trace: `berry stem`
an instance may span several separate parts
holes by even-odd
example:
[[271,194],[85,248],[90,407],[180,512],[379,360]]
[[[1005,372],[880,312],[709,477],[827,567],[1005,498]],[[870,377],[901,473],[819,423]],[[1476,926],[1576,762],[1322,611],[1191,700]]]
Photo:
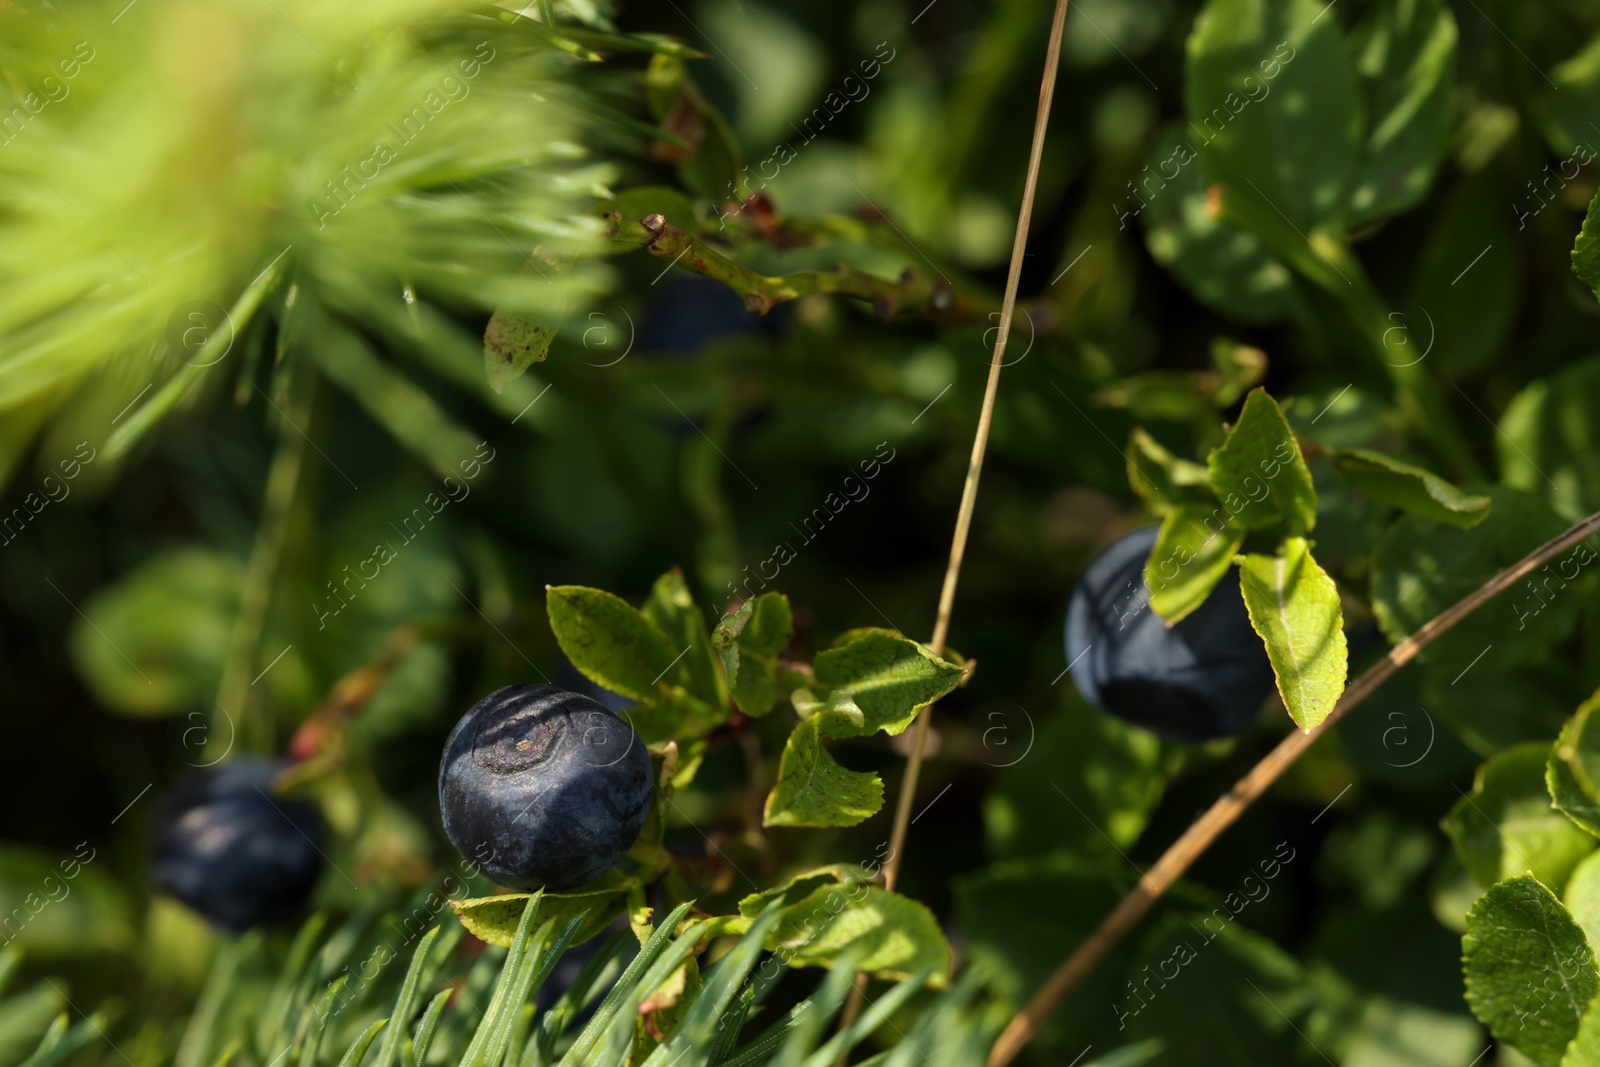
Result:
[[1210,845],[1312,744],[1420,652],[1477,609],[1559,554],[1600,529],[1599,511],[1543,545],[1428,622],[1398,644],[1350,684],[1327,719],[1311,731],[1293,731],[1209,808],[1157,861],[1094,932],[1062,963],[1021,1012],[1012,1019],[991,1050],[987,1067],[1004,1067],[1012,1062],[1064,996],[1078,984]]

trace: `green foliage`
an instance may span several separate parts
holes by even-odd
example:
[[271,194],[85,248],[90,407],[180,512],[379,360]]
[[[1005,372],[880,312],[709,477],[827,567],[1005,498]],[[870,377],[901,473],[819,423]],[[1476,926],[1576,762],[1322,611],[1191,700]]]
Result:
[[1395,507],[1408,513],[1469,529],[1486,518],[1492,501],[1486,496],[1466,494],[1434,474],[1380,453],[1362,449],[1341,449],[1332,453],[1331,458],[1335,468],[1344,482],[1377,502]]
[[1444,820],[1444,826],[1465,866],[1485,888],[1509,877],[1530,871],[1545,885],[1564,886],[1575,865],[1595,848],[1595,841],[1553,807],[1543,781],[1547,746],[1529,743],[1505,749],[1479,768],[1472,791],[1462,796]]
[[1600,837],[1600,789],[1596,776],[1600,771],[1600,738],[1589,731],[1590,721],[1595,709],[1600,706],[1600,699],[1592,697],[1584,703],[1564,726],[1547,758],[1546,781],[1553,803],[1578,825]]
[[1593,954],[1582,932],[1548,888],[1532,876],[1521,876],[1493,886],[1472,908],[1463,942],[1463,958],[1469,1006],[1496,1037],[1511,1044],[1542,1067],[1560,1067],[1568,1044],[1578,1032],[1580,1020],[1600,985]]
[[[1061,662],[1060,608],[1094,552],[1128,529],[1158,521],[1150,604],[1169,623],[1191,616],[1234,566],[1292,722],[1316,730],[1348,678],[1600,504],[1600,39],[1578,0],[1463,14],[1442,0],[1132,0],[1071,11],[1012,338],[948,637],[966,657],[906,635],[926,636],[980,406],[1050,5],[864,4],[838,11],[700,0],[677,11],[573,0],[525,5],[26,3],[0,11],[0,673],[11,760],[0,768],[0,1067],[875,1067],[984,1063],[989,1043],[1187,825],[1287,728],[1256,725],[1236,740],[1173,745],[1088,707]],[[1584,541],[1517,581],[1385,683],[1320,739],[1043,1024],[1032,1062],[1469,1066],[1600,1062],[1593,966],[1573,968],[1600,929],[1600,782],[1588,729],[1600,646]],[[503,893],[453,860],[437,835],[433,772],[457,710],[500,685],[532,681],[582,689],[622,709],[649,748],[659,792],[639,841],[615,871],[563,894]],[[294,938],[218,935],[148,884],[143,835],[178,775],[232,754],[288,753],[330,829],[315,918]],[[937,702],[895,895],[874,882],[887,857],[906,728]],[[83,836],[100,851],[68,882],[63,863]],[[428,115],[421,137],[395,144],[394,122]]]
[[1279,557],[1248,555],[1241,560],[1241,589],[1252,626],[1264,640],[1285,708],[1300,728],[1306,731],[1320,724],[1333,709],[1344,689],[1347,671],[1347,650],[1338,591],[1333,581],[1311,556],[1308,543],[1301,536],[1287,538]]
[[1238,419],[1223,444],[1208,457],[1208,469],[1213,490],[1228,509],[1233,521],[1249,530],[1284,524],[1291,536],[1304,536],[1316,522],[1316,495],[1310,475],[1291,430],[1277,403],[1259,388],[1249,395]]
[[712,641],[722,661],[735,704],[746,714],[759,717],[771,711],[782,694],[777,657],[794,637],[792,613],[787,599],[780,593],[765,593],[743,603],[720,622],[712,636]]

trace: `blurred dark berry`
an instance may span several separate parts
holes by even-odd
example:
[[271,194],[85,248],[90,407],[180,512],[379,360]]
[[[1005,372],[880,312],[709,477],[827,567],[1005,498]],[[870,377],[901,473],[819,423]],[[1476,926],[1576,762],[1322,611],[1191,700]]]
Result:
[[1238,734],[1248,728],[1274,686],[1274,676],[1260,637],[1253,631],[1241,596],[1237,571],[1231,567],[1202,605],[1171,628],[1151,608],[1143,571],[1156,540],[1157,528],[1147,527],[1125,535],[1092,560],[1072,595],[1066,617],[1065,640],[1067,658],[1077,688],[1092,705],[1172,741],[1193,742]]

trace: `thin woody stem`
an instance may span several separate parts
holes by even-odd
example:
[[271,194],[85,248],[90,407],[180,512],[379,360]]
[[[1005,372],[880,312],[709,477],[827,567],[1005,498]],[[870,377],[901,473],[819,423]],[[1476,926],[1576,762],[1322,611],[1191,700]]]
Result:
[[1361,674],[1347,689],[1325,721],[1312,730],[1290,734],[1216,802],[1145,873],[1137,885],[1090,936],[1062,964],[1022,1011],[1013,1018],[991,1051],[987,1067],[1004,1067],[1016,1057],[1065,995],[1073,989],[1210,845],[1310,746],[1422,650],[1492,598],[1600,528],[1599,511],[1543,545],[1428,622],[1389,651],[1388,655]]
[[[944,651],[958,580],[974,509],[1010,327],[1012,322],[1059,61],[1062,33],[1069,0],[1056,0],[1023,193],[994,349],[937,611],[934,632],[928,646],[937,654]],[[909,822],[909,816],[925,751],[931,708],[925,708],[917,718],[909,757],[896,808],[889,853],[884,870],[885,887],[892,891],[897,881]]]
[[[934,632],[928,646],[937,654],[944,652],[957,583],[971,523],[1010,328],[1013,318],[1049,115],[1058,68],[1063,27],[1069,0],[1057,0],[1051,27],[1022,198],[994,349],[937,611]],[[904,851],[910,814],[925,753],[931,706],[919,713],[913,731],[912,745],[896,805],[889,852],[883,871],[885,889],[894,891]],[[866,974],[857,975],[840,1027],[848,1027],[856,1019],[865,994]]]
[[[743,298],[752,313],[765,314],[778,304],[816,293],[830,293],[858,298],[871,304],[877,316],[886,320],[906,311],[941,325],[986,324],[1002,307],[969,286],[957,286],[944,279],[909,268],[894,282],[842,264],[830,270],[775,276],[763,275],[740,264],[713,248],[710,243],[682,230],[657,213],[634,222],[613,211],[605,216],[612,240],[641,246],[657,257],[720,282]],[[1037,321],[1048,325],[1053,316],[1042,306],[1028,313]]]

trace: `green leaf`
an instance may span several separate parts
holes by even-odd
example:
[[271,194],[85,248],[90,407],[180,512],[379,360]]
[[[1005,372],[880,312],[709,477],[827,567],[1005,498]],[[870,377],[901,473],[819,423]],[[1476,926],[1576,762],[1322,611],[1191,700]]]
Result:
[[[1118,904],[1128,867],[1121,859],[1112,871],[1066,852],[1035,859],[997,863],[954,880],[954,924],[965,935],[964,969],[982,973],[998,998],[1013,1006],[1023,1006],[1067,956],[1092,934],[1099,921]],[[1126,940],[1114,945],[1100,967],[1091,970],[1073,996],[1067,997],[1044,1025],[1040,1038],[1047,1040],[1065,1033],[1073,1037],[1109,1021],[1107,1004],[1125,995],[1124,978],[1131,947]],[[1084,1047],[1079,1043],[1068,1053],[1066,1063]]]
[[105,862],[87,842],[79,844],[74,852],[56,852],[5,842],[0,844],[0,900],[6,909],[0,912],[0,936],[24,951],[30,959],[100,956],[125,951],[135,944],[135,920],[122,882],[105,869]]
[[1522,876],[1493,885],[1472,908],[1462,946],[1467,1001],[1474,1014],[1497,1038],[1512,1045],[1542,1067],[1559,1067],[1564,1050],[1578,1031],[1580,1018],[1600,987],[1600,976],[1584,934],[1554,895],[1534,877]]
[[804,872],[775,889],[745,897],[738,906],[742,915],[753,919],[774,899],[782,903],[777,925],[767,942],[768,949],[778,953],[792,966],[831,966],[849,950],[865,952],[855,966],[882,978],[903,979],[927,968],[934,972],[930,985],[945,986],[953,960],[943,933],[931,911],[921,903],[866,883],[870,873],[849,865],[836,865]]
[[1600,724],[1592,734],[1589,729],[1594,712],[1600,707],[1600,692],[1584,703],[1562,728],[1559,738],[1550,749],[1546,770],[1546,784],[1554,805],[1580,826],[1596,836],[1600,836]]
[[503,392],[506,383],[520,377],[532,364],[546,360],[550,346],[558,332],[556,328],[516,311],[497,309],[493,313],[484,331],[483,356],[486,377],[496,393]]
[[723,115],[709,104],[689,74],[686,64],[676,57],[658,54],[652,57],[646,78],[646,94],[652,113],[664,130],[677,136],[678,141],[657,140],[652,147],[655,158],[677,164],[680,179],[691,193],[720,202],[742,198],[747,193],[738,141]]
[[[859,735],[882,730],[893,736],[903,731],[922,708],[953,690],[963,678],[962,668],[932,653],[926,647],[890,630],[856,630],[841,636],[838,646],[819,653],[814,659],[811,697],[833,708],[855,708],[861,718]],[[797,711],[808,701],[804,690],[795,693]]]
[[[1489,516],[1471,531],[1409,515],[1394,522],[1379,540],[1373,554],[1372,603],[1377,620],[1390,642],[1399,642],[1540,545],[1564,531],[1567,524],[1536,497],[1503,486],[1478,489],[1492,501]],[[1578,622],[1588,582],[1584,567],[1595,558],[1595,550],[1582,542],[1498,599],[1463,619],[1420,654],[1424,662],[1450,669],[1452,679],[1467,671],[1524,668],[1543,662]]]
[[[1539,102],[1545,140],[1558,154],[1569,157],[1580,166],[1594,160],[1594,150],[1589,146],[1594,136],[1591,124],[1600,106],[1600,35],[1594,35],[1566,59],[1550,68],[1550,78],[1555,85]],[[1550,165],[1550,173],[1562,172],[1566,167],[1562,165]]]
[[1151,608],[1170,624],[1178,622],[1202,604],[1215,586],[1226,574],[1244,540],[1246,531],[1230,521],[1227,510],[1217,502],[1190,502],[1176,506],[1164,519],[1143,573]]
[[830,864],[803,871],[770,888],[758,891],[741,898],[738,904],[739,912],[743,917],[753,919],[761,915],[770,904],[776,902],[786,909],[804,899],[821,886],[838,883],[853,884],[871,880],[877,873],[877,865],[871,870],[851,864]]
[[1187,49],[1185,104],[1190,126],[1205,143],[1196,145],[1207,180],[1224,184],[1248,206],[1251,230],[1259,236],[1282,233],[1284,242],[1305,242],[1297,233],[1340,225],[1359,154],[1363,123],[1360,88],[1337,18],[1325,18],[1326,5],[1318,0],[1210,0],[1196,21]]
[[1600,355],[1591,355],[1567,364],[1549,377],[1533,381],[1513,398],[1501,418],[1497,438],[1499,464],[1505,485],[1542,495],[1561,516],[1575,522],[1600,509]]
[[[553,920],[558,932],[573,918],[587,913],[584,923],[572,940],[573,946],[586,941],[604,930],[617,915],[628,892],[639,884],[636,878],[618,874],[614,869],[583,888],[568,892],[544,894],[540,909],[541,921]],[[515,893],[448,902],[468,933],[490,944],[509,948],[527,904],[534,894]]]
[[1143,215],[1146,244],[1153,258],[1173,273],[1197,298],[1233,320],[1254,323],[1274,322],[1287,317],[1298,304],[1294,280],[1286,265],[1271,255],[1256,236],[1218,217],[1198,160],[1198,150],[1184,126],[1175,124],[1164,131],[1148,164],[1151,175],[1140,182],[1140,191],[1119,206],[1120,229],[1126,225],[1126,214]]
[[1576,1035],[1568,1045],[1560,1061],[1560,1067],[1597,1067],[1600,1063],[1600,1008],[1600,997],[1591,1002],[1581,1017]]
[[[1141,981],[1127,982],[1114,993],[1109,1008],[1126,1040],[1159,1039],[1182,1055],[1159,1062],[1206,1064],[1285,1064],[1299,1062],[1307,1039],[1320,1046],[1313,1020],[1327,1010],[1304,967],[1276,944],[1237,921],[1220,921],[1230,910],[1220,906],[1215,911],[1191,916],[1173,915],[1153,927],[1143,939],[1127,970]],[[1167,990],[1152,982],[1146,991],[1141,980],[1148,975],[1173,975]]]
[[1571,255],[1572,268],[1579,278],[1600,298],[1600,193],[1597,193],[1588,206],[1584,222],[1576,239]]
[[679,658],[679,651],[655,623],[618,596],[596,589],[579,586],[547,586],[547,613],[558,644],[579,671],[596,683],[632,699],[643,700],[664,690],[659,685],[685,684],[687,672]]
[[1344,689],[1347,675],[1347,650],[1342,611],[1336,585],[1311,556],[1309,546],[1303,538],[1292,537],[1285,540],[1280,557],[1249,555],[1241,561],[1241,587],[1252,626],[1264,640],[1284,705],[1299,728],[1308,731],[1321,723],[1333,709]]
[[675,568],[656,580],[642,613],[665,634],[675,649],[687,648],[679,664],[683,667],[684,685],[693,695],[714,708],[724,708],[728,699],[727,684],[712,647],[704,616],[695,604],[679,569]]
[[1438,0],[1390,0],[1374,7],[1354,32],[1353,49],[1356,67],[1364,87],[1368,130],[1362,158],[1349,193],[1348,225],[1352,228],[1415,206],[1426,194],[1447,146],[1454,112],[1457,29],[1451,12]]
[[[781,755],[778,776],[765,804],[763,822],[767,826],[847,826],[856,824],[877,813],[883,806],[883,783],[876,773],[850,771],[837,763],[822,743],[824,731],[843,717],[838,712],[824,711],[802,721],[791,734]],[[862,732],[855,723],[839,727],[847,736]]]
[[1600,851],[1587,856],[1575,867],[1562,892],[1563,902],[1574,919],[1584,931],[1587,940],[1591,946],[1600,942]]
[[[1403,326],[1426,356],[1430,370],[1444,379],[1483,372],[1502,354],[1520,304],[1518,292],[1521,246],[1513,220],[1528,226],[1528,208],[1505,210],[1515,197],[1497,169],[1487,169],[1469,179],[1445,201],[1422,250],[1411,286],[1412,310],[1390,314],[1390,324]],[[1474,264],[1463,275],[1463,265]]]
[[1491,503],[1490,497],[1465,493],[1432,473],[1380,453],[1364,450],[1337,450],[1331,456],[1333,464],[1344,482],[1375,500],[1415,515],[1469,529],[1487,518]]
[[1312,478],[1290,426],[1276,402],[1263,389],[1257,388],[1248,395],[1238,420],[1222,444],[1208,457],[1208,468],[1213,489],[1236,524],[1248,530],[1285,522],[1291,535],[1301,535],[1310,531],[1316,523],[1316,496]]
[[1176,457],[1140,427],[1135,427],[1131,433],[1127,453],[1129,483],[1150,510],[1161,515],[1185,503],[1201,502],[1212,499],[1208,472],[1203,465]]
[[637,221],[651,214],[661,214],[669,223],[690,234],[697,234],[701,229],[692,201],[680,190],[667,186],[640,186],[618,192],[614,204],[614,210],[619,211],[626,220]]
[[76,668],[99,702],[111,710],[135,716],[157,716],[209,705],[216,693],[243,582],[243,568],[230,557],[201,548],[185,548],[159,555],[96,593],[84,604],[84,614],[73,626],[68,645]]
[[1230,407],[1261,381],[1267,370],[1267,357],[1261,349],[1235,341],[1226,337],[1217,337],[1212,342],[1208,350],[1216,374],[1207,375],[1211,382],[1210,390],[1213,402],[1218,409]]
[[1042,855],[1058,850],[1114,862],[1139,839],[1162,796],[1167,776],[1160,765],[1162,746],[1154,735],[1094,709],[1076,696],[1068,696],[1056,711],[1035,724],[1022,710],[991,710],[973,724],[981,733],[983,763],[1002,768],[994,787],[983,799],[985,839],[993,856],[1004,859]]
[[1505,878],[1529,872],[1547,885],[1564,886],[1577,863],[1596,848],[1596,840],[1554,808],[1546,788],[1545,774],[1548,745],[1528,742],[1502,751],[1479,767],[1472,791],[1459,799],[1441,823],[1465,866],[1481,885],[1489,886]]
[[754,717],[765,715],[775,706],[784,689],[779,680],[776,658],[793,639],[794,630],[791,610],[787,598],[777,593],[765,593],[757,597],[744,601],[736,611],[722,620],[712,634],[712,644],[719,652],[732,688],[733,699],[742,711]]

